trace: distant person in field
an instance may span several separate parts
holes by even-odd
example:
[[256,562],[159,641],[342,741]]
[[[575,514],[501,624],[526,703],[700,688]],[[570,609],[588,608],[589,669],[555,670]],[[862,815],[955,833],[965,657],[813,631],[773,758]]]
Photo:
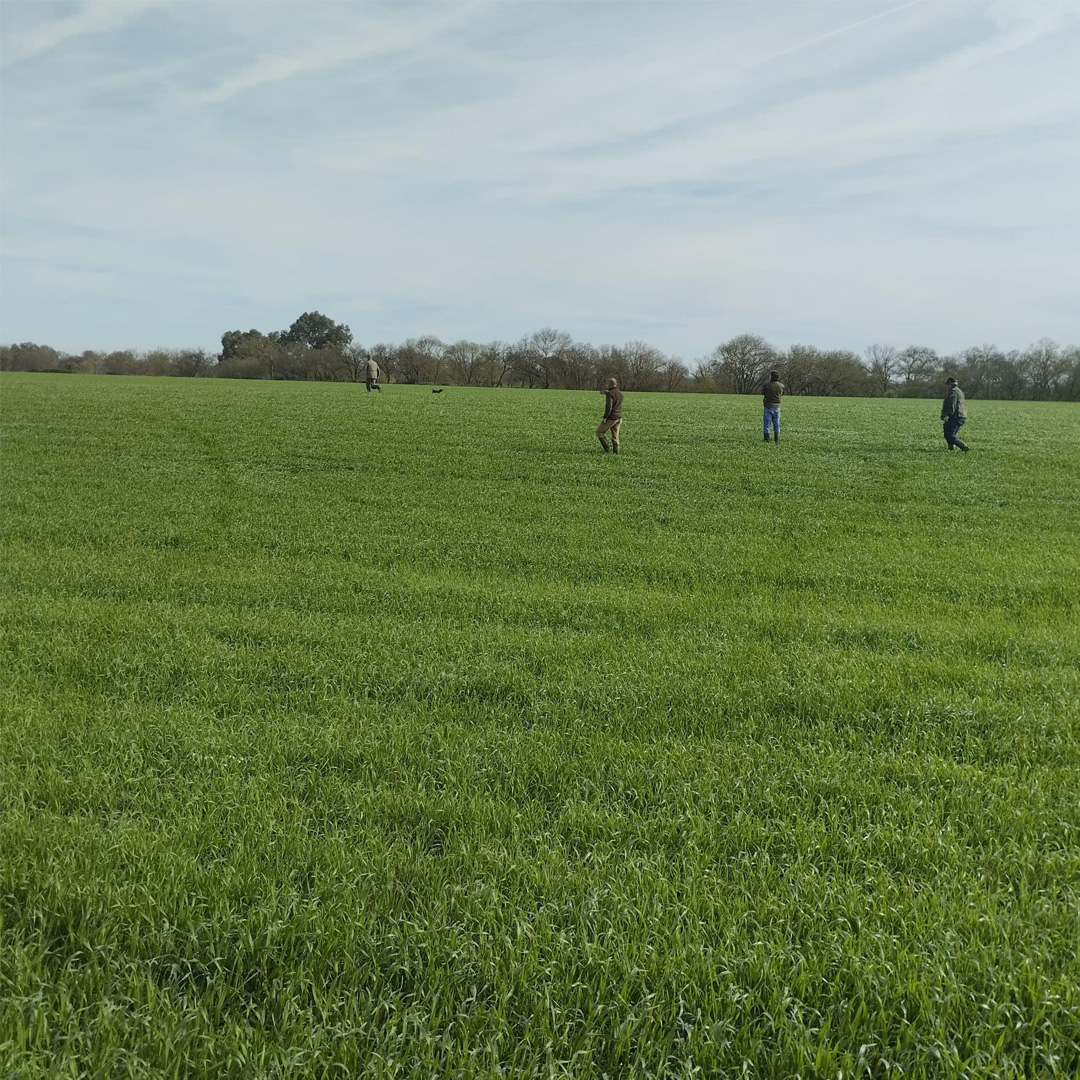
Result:
[[941,419],[943,423],[943,434],[950,451],[956,448],[966,452],[970,449],[958,436],[959,429],[966,422],[967,416],[965,396],[954,377],[950,376],[946,381],[947,391],[943,403],[941,413]]
[[770,424],[772,428],[774,441],[778,444],[780,433],[780,407],[785,385],[780,381],[779,372],[774,369],[769,372],[769,381],[764,384],[763,391],[763,416],[764,440],[767,444],[770,440]]
[[612,441],[611,450],[618,455],[620,445],[619,436],[622,419],[622,411],[623,395],[615,378],[610,378],[604,392],[606,400],[604,416],[596,431],[596,435],[605,453],[609,452],[609,446],[605,436],[610,431]]
[[373,390],[380,391],[379,379],[381,374],[379,366],[377,362],[374,358],[369,358],[366,363],[366,388],[369,393]]

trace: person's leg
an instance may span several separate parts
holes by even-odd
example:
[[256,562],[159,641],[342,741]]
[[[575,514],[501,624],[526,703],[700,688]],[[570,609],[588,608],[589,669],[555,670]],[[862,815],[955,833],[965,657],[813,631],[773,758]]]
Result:
[[605,453],[609,452],[609,446],[604,436],[610,428],[610,423],[606,420],[601,422],[597,428],[595,433]]
[[951,451],[956,445],[956,434],[959,429],[960,423],[959,418],[954,415],[946,419],[943,429],[943,433],[946,443]]
[[962,427],[966,418],[958,418],[952,434],[952,438],[953,444],[959,448],[962,452],[967,452],[969,448],[966,443],[961,440],[958,435],[960,427]]
[[621,418],[614,421],[611,425],[612,449],[615,454],[619,454],[620,443]]
[[779,441],[779,410],[775,407],[764,407],[763,418],[764,435],[766,443],[769,439],[769,429],[771,424],[774,433],[774,437],[777,442]]
[[770,442],[769,427],[770,420],[768,407],[763,407],[763,424],[764,442]]
[[370,393],[372,389],[372,381],[369,376],[366,380],[366,391]]

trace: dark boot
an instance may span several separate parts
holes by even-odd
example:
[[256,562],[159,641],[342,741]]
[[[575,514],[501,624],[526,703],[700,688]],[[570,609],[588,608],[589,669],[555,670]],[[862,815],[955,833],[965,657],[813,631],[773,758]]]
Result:
[[775,433],[773,437],[773,441],[778,444],[779,442],[779,433]]
[[620,444],[613,440],[612,443],[612,449],[613,453],[617,455],[620,449]]
[[962,441],[958,439],[954,440],[956,446],[963,452],[968,452],[970,448]]
[[603,449],[604,454],[609,452],[609,447],[607,441],[602,437],[598,435],[598,439]]
[[764,435],[764,442],[769,444],[770,440],[769,432],[765,430]]

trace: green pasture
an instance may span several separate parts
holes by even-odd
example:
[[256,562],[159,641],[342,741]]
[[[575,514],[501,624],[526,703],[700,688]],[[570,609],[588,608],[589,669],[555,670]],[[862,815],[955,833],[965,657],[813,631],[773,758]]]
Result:
[[966,455],[946,452],[934,401],[790,399],[780,446],[762,443],[759,398],[627,394],[621,456],[603,456],[592,434],[604,400],[592,393],[389,386],[378,396],[357,385],[6,374],[0,381],[3,633],[0,654],[0,1078],[437,1077],[1077,1077],[1080,1064],[1080,405],[970,401]]

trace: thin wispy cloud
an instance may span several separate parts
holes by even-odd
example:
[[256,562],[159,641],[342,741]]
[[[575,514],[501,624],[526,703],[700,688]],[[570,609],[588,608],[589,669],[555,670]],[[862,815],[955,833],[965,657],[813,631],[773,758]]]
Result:
[[758,58],[730,72],[730,76],[736,76],[752,70],[760,65],[767,64],[820,44],[869,24],[889,17],[924,1],[922,0],[908,0],[910,1],[844,25],[800,43],[764,57]]
[[594,342],[641,337],[690,358],[743,329],[761,332],[781,346],[799,340],[858,349],[872,340],[919,341],[949,350],[986,339],[1013,348],[1043,335],[1075,340],[1080,228],[1074,208],[1080,90],[1071,63],[1080,45],[1080,8],[1058,4],[558,4],[203,4],[178,0],[156,4],[4,5],[2,122],[3,340],[43,340],[64,348],[214,344],[226,329],[285,327],[301,310],[317,308],[349,323],[363,342],[425,334],[491,340],[553,323]]
[[433,17],[417,14],[415,25],[409,25],[368,22],[356,37],[334,37],[322,40],[288,55],[267,54],[239,72],[224,79],[211,89],[199,95],[198,100],[205,105],[226,101],[239,94],[273,83],[303,75],[331,72],[345,64],[361,62],[375,57],[384,58],[423,49],[453,27],[467,20],[469,12],[466,7],[456,6],[447,10],[439,9]]
[[[20,19],[20,26],[12,32],[0,57],[0,68],[43,54],[75,38],[117,31],[148,8],[162,0],[111,0],[107,3],[83,4],[71,15],[49,18],[47,13],[56,6],[47,4],[35,4],[38,15],[32,18]],[[13,3],[8,6],[8,12],[19,6],[27,7]]]

